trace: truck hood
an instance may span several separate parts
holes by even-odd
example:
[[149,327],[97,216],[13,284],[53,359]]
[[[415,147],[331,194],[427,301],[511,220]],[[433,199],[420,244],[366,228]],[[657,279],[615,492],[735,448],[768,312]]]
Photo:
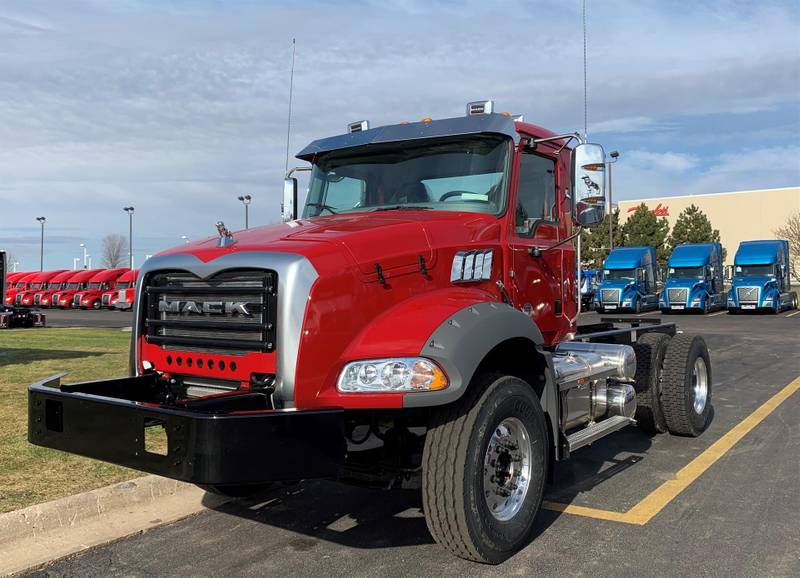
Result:
[[218,237],[213,237],[166,251],[162,254],[191,253],[204,261],[209,261],[227,253],[242,251],[272,251],[305,254],[313,263],[332,251],[343,253],[364,275],[374,275],[376,263],[385,272],[410,266],[418,266],[418,257],[423,257],[427,266],[431,266],[436,258],[436,246],[462,245],[475,240],[499,238],[500,228],[494,215],[444,211],[408,210],[401,211],[373,212],[326,216],[298,220],[284,224],[271,225],[232,233],[235,243],[223,248],[217,247]]

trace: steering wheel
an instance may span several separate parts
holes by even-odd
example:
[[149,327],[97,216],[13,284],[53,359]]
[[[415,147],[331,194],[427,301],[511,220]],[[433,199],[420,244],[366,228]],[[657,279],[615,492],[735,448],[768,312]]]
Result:
[[454,190],[446,193],[440,197],[439,202],[442,202],[449,198],[456,196],[462,196],[466,194],[474,194],[470,191],[460,190]]

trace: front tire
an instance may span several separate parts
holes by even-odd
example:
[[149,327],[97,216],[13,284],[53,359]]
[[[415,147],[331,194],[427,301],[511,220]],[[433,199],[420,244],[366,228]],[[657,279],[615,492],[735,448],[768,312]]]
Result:
[[497,565],[527,545],[535,529],[534,522],[542,501],[548,465],[548,438],[545,418],[537,396],[529,384],[515,377],[491,373],[476,375],[462,399],[437,411],[427,434],[423,456],[422,496],[427,525],[435,540],[459,558]]
[[637,392],[637,405],[635,417],[638,427],[647,433],[653,435],[667,432],[667,427],[661,400],[663,364],[667,346],[670,340],[668,335],[660,333],[646,333],[638,340],[633,345],[636,356],[637,367],[635,377],[635,385]]
[[698,436],[708,427],[711,411],[712,375],[710,359],[706,343],[702,337],[680,334],[671,339],[665,353],[662,383],[662,405],[668,429],[673,434],[694,437]]

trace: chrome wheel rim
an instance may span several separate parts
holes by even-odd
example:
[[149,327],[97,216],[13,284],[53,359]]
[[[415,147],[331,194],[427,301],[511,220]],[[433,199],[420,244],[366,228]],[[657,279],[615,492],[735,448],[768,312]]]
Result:
[[530,483],[531,471],[531,444],[530,437],[523,423],[518,418],[508,417],[496,426],[485,451],[483,490],[487,507],[492,516],[498,520],[505,521],[512,519],[520,510],[525,500]]
[[692,383],[694,395],[693,408],[697,414],[702,414],[707,403],[708,389],[708,374],[706,364],[702,357],[698,357],[693,365],[692,378]]

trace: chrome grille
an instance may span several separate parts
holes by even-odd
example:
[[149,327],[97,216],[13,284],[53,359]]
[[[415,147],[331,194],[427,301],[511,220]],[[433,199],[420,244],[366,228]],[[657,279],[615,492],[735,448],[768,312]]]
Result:
[[681,304],[686,304],[688,297],[688,288],[669,288],[668,291],[668,298],[670,303]]
[[737,287],[737,296],[740,304],[746,303],[747,304],[758,304],[759,298],[759,287]]
[[620,297],[620,289],[603,289],[601,292],[601,303],[619,303]]
[[22,298],[23,297],[22,294],[19,294],[15,295],[15,304],[17,305],[21,304]]
[[277,286],[275,273],[262,270],[234,270],[220,273],[210,278],[202,279],[186,271],[161,272],[153,274],[145,281],[145,335],[148,342],[158,344],[167,349],[223,353],[268,352],[273,351],[276,338]]
[[80,294],[76,294],[73,298],[73,301],[72,306],[78,308],[76,307],[80,307],[80,298],[81,298]]
[[102,297],[102,305],[104,306],[108,306],[110,302],[111,296],[110,294],[103,294]]
[[39,305],[41,298],[41,294],[35,294],[33,300],[34,305]]

